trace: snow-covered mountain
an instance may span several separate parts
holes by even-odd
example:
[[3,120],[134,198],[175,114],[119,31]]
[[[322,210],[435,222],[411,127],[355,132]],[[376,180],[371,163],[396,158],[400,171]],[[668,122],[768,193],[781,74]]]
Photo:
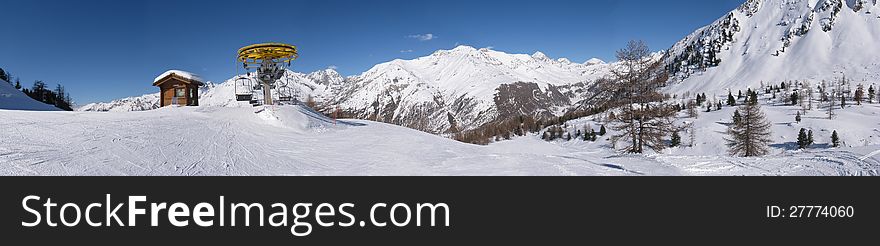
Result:
[[[324,100],[333,90],[337,90],[345,79],[334,70],[330,69],[326,69],[306,74],[288,71],[281,80],[288,81],[288,84],[281,87],[290,87],[294,92],[304,97],[310,95],[319,101]],[[235,79],[244,78],[256,79],[254,74],[245,74],[234,77],[220,84],[215,84],[211,82],[207,82],[200,90],[200,105],[205,106],[238,107],[250,107],[251,105],[246,102],[239,102],[235,100]],[[101,111],[105,112],[136,111],[141,111],[155,109],[159,107],[159,92],[140,96],[119,99],[108,102],[90,103],[78,108],[77,111]]]
[[159,93],[146,94],[141,96],[123,98],[104,103],[103,102],[95,103],[90,103],[77,108],[76,111],[86,111],[109,112],[116,112],[139,111],[149,110],[159,108]]
[[440,50],[428,56],[410,60],[397,60],[377,65],[361,75],[347,78],[345,84],[330,103],[340,106],[343,110],[360,118],[388,122],[420,130],[437,133],[474,128],[504,116],[530,115],[543,116],[558,116],[584,98],[589,85],[608,74],[609,65],[595,58],[583,64],[571,62],[567,59],[552,59],[540,52],[531,55],[523,54],[510,54],[489,49],[477,49],[467,46],[459,46],[451,50]]
[[686,91],[726,93],[726,89],[744,89],[748,87],[756,88],[763,82],[769,84],[778,84],[782,81],[797,80],[832,80],[844,75],[858,83],[880,81],[880,7],[877,0],[748,0],[741,6],[708,26],[699,29],[673,46],[666,59],[669,69],[674,75],[670,92],[681,93]]
[[[310,96],[323,105],[337,106],[348,115],[357,118],[388,122],[428,132],[441,133],[457,130],[471,129],[504,116],[532,115],[546,117],[559,116],[589,96],[588,90],[595,81],[607,75],[612,65],[597,59],[592,59],[582,64],[572,62],[564,58],[554,60],[539,52],[532,55],[522,54],[509,54],[489,49],[477,49],[467,46],[460,46],[450,50],[440,50],[428,56],[410,60],[395,60],[377,65],[362,74],[345,78],[331,68],[306,74],[289,71],[285,77],[301,100]],[[235,79],[254,75],[239,75],[220,84],[207,83],[200,95],[200,106],[247,106],[248,103],[234,101]],[[87,104],[77,110],[83,111],[134,111],[154,109],[158,102],[158,93],[116,100],[112,102]]]
[[[409,60],[396,60],[379,64],[358,76],[344,77],[329,69],[306,74],[289,72],[286,76],[301,99],[309,95],[327,106],[338,107],[351,117],[392,123],[428,132],[443,133],[472,129],[494,120],[521,115],[545,117],[559,116],[591,98],[596,81],[608,75],[614,64],[597,59],[576,63],[564,58],[552,59],[539,51],[534,54],[510,54],[490,49],[460,46],[450,50],[441,50],[427,56]],[[727,89],[737,90],[793,80],[832,80],[845,74],[857,83],[880,81],[880,16],[880,6],[876,0],[748,0],[740,7],[707,26],[699,29],[671,47],[668,51],[655,54],[656,60],[663,53],[672,80],[667,89],[670,93],[703,92],[711,94],[725,94]],[[199,102],[207,106],[240,106],[248,104],[234,101],[234,81],[237,77],[220,84],[206,86]],[[154,94],[107,103],[91,104],[79,110],[136,110],[152,108],[157,99]]]

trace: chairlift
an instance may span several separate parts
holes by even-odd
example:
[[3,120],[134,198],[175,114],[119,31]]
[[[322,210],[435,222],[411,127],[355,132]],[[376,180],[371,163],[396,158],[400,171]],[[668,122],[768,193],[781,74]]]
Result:
[[292,83],[290,81],[290,77],[284,77],[284,79],[278,81],[279,86],[278,84],[276,91],[279,97],[279,101],[288,102],[289,102],[293,101],[293,97],[292,93],[293,89],[291,87]]
[[253,90],[246,90],[252,88],[252,83],[250,79],[246,77],[238,77],[235,81],[235,92],[237,101],[253,101]]
[[[248,79],[242,80],[241,84],[243,89],[239,92],[240,87],[236,87],[237,100],[243,101],[247,99],[254,105],[274,105],[273,98],[277,98],[280,101],[289,101],[293,99],[289,92],[289,83],[283,79],[287,69],[284,66],[290,67],[291,61],[296,59],[298,55],[296,47],[292,45],[279,43],[266,43],[251,45],[239,49],[236,61],[242,63],[242,66],[247,70],[252,67],[256,69],[253,79],[248,71]],[[247,89],[247,93],[243,92]]]

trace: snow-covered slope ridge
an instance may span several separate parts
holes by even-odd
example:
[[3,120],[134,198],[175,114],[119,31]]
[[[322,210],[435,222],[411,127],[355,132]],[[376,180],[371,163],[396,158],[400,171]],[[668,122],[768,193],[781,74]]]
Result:
[[6,81],[0,80],[0,110],[27,110],[50,111],[56,111],[60,110],[52,105],[46,104],[35,100],[29,97],[19,90],[15,89],[13,85]]
[[844,75],[859,82],[871,82],[880,80],[880,38],[880,7],[875,0],[748,0],[742,6],[711,24],[696,31],[670,48],[667,59],[668,69],[674,73],[672,85],[668,91],[675,93],[692,92],[725,93],[726,89],[757,88],[761,83],[774,84],[790,80],[831,80]]

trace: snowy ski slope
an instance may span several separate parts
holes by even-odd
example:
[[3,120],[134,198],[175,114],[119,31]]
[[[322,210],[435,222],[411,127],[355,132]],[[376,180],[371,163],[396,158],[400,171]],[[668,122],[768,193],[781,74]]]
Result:
[[[49,112],[0,110],[0,144],[0,175],[877,175],[880,170],[880,155],[867,157],[878,145],[817,150],[801,152],[784,151],[762,158],[733,158],[718,154],[712,144],[706,144],[706,149],[689,150],[685,149],[645,156],[618,155],[605,146],[603,142],[589,143],[578,141],[548,143],[533,135],[480,147],[397,126],[367,121],[343,120],[334,125],[332,120],[300,106],[278,106],[261,109],[241,107],[168,107],[144,112]],[[705,132],[717,131],[713,121],[706,121]],[[699,141],[716,141],[717,133]],[[721,117],[727,112],[719,112],[717,116],[704,117]],[[818,134],[817,139],[824,139],[824,135]]]

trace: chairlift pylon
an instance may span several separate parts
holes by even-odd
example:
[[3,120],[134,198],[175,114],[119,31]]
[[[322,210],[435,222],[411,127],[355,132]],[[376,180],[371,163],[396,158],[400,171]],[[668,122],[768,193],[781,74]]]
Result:
[[[286,44],[276,43],[265,43],[247,46],[239,49],[238,56],[236,62],[241,62],[243,67],[247,70],[252,67],[257,68],[255,76],[257,81],[248,81],[252,83],[245,88],[253,88],[250,92],[250,101],[254,104],[260,104],[252,102],[259,97],[264,105],[273,105],[274,97],[281,101],[291,101],[292,97],[289,92],[290,88],[289,77],[285,76],[292,61],[298,58],[298,52],[295,46]],[[251,75],[248,71],[248,79]],[[238,100],[238,91],[236,91],[237,97]],[[244,95],[241,99],[245,99]]]

